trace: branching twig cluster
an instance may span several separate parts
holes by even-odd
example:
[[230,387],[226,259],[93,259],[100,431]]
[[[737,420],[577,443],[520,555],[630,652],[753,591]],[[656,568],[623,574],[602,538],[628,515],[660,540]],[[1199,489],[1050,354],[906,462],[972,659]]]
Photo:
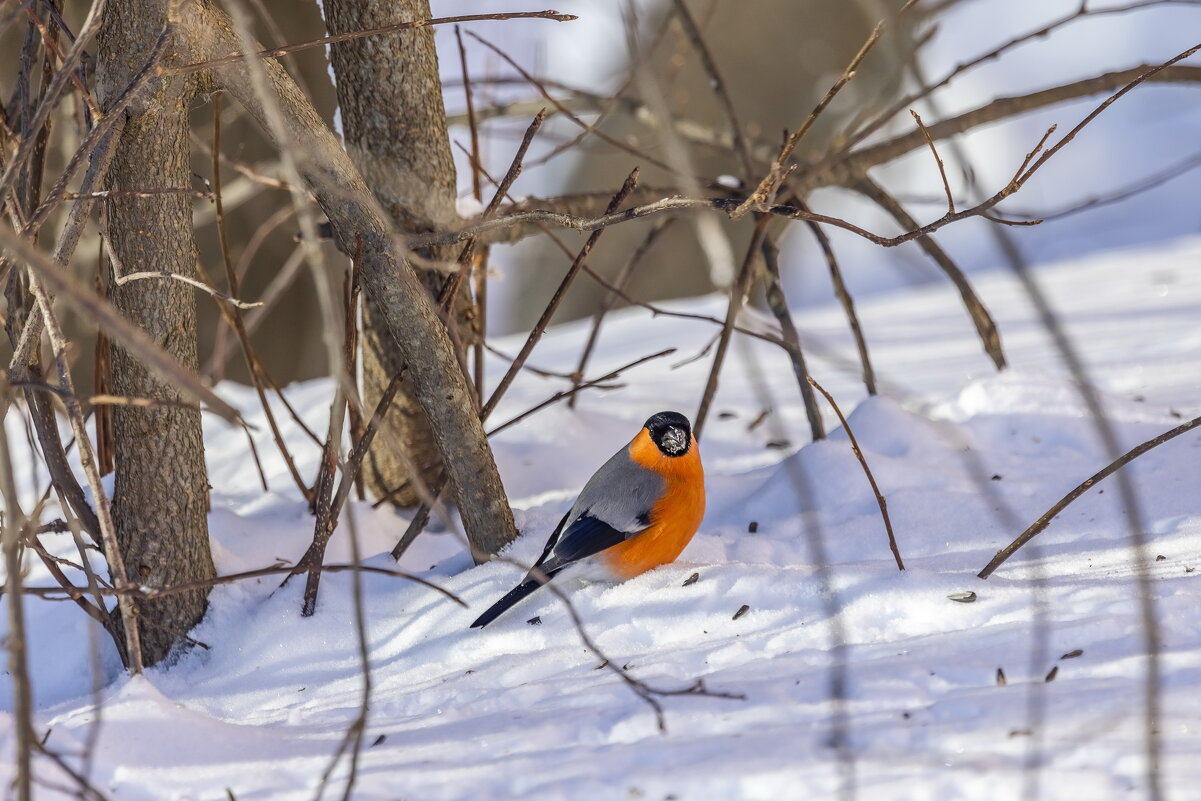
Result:
[[[468,125],[473,195],[482,202],[485,177],[495,189],[478,217],[401,234],[280,60],[305,50],[450,23],[515,20],[575,21],[556,11],[503,12],[413,20],[265,48],[253,39],[250,10],[231,0],[227,11],[191,0],[174,5],[150,47],[104,104],[90,88],[90,51],[104,21],[105,1],[97,0],[72,34],[54,3],[26,2],[0,13],[0,31],[25,23],[14,98],[0,105],[0,275],[6,279],[5,328],[13,354],[4,375],[0,414],[24,410],[53,486],[37,507],[22,515],[5,438],[0,444],[0,480],[8,512],[2,530],[8,594],[70,600],[106,629],[130,671],[142,669],[140,603],[256,576],[307,573],[302,613],[313,614],[322,572],[353,569],[364,681],[363,709],[347,736],[353,780],[371,686],[359,572],[404,576],[458,599],[416,576],[360,565],[357,551],[352,565],[324,565],[324,554],[349,500],[381,423],[403,384],[411,385],[431,423],[446,469],[411,479],[424,503],[392,553],[398,558],[423,528],[445,488],[453,486],[477,559],[493,555],[513,533],[512,518],[483,442],[563,400],[573,407],[583,390],[616,388],[623,371],[676,351],[669,347],[586,381],[606,315],[621,303],[714,326],[715,337],[697,357],[712,359],[693,427],[701,436],[736,334],[771,342],[787,355],[816,440],[825,434],[813,388],[835,403],[808,373],[798,326],[785,294],[778,244],[796,221],[816,238],[851,330],[866,392],[876,393],[879,378],[829,230],[834,228],[887,248],[914,241],[956,287],[985,352],[999,370],[1007,364],[1000,332],[972,283],[933,234],[975,216],[1005,226],[1032,225],[1144,191],[1172,177],[1168,172],[1064,211],[1023,217],[1004,204],[1116,101],[1145,82],[1201,83],[1201,67],[1183,64],[1201,44],[1160,63],[1110,71],[1023,95],[999,98],[927,124],[914,107],[984,63],[1086,18],[1139,12],[1172,0],[1145,0],[1101,8],[1084,1],[1076,10],[963,61],[943,75],[864,109],[822,144],[806,139],[889,36],[902,37],[915,58],[934,31],[920,28],[941,5],[905,3],[878,24],[796,129],[775,140],[753,131],[702,19],[683,0],[675,0],[649,48],[633,47],[629,75],[610,97],[538,76],[497,45],[468,29],[468,40],[500,58],[516,75],[473,77],[467,71],[467,44],[456,26]],[[113,454],[106,407],[137,411],[197,406],[245,429],[256,464],[255,433],[213,387],[235,347],[240,351],[276,448],[315,518],[312,544],[299,563],[162,587],[130,581],[102,477]],[[215,93],[211,141],[192,136],[212,163],[208,187],[178,185],[107,189],[115,142],[166,82],[187,77]],[[486,329],[489,246],[546,234],[565,254],[569,265],[522,346],[493,386],[485,388],[487,341],[473,342],[474,366],[463,355],[454,304],[466,295],[479,330]],[[190,275],[149,264],[124,264],[101,226],[101,291],[68,270],[95,210],[102,219],[121,201],[184,202],[203,204],[214,221],[222,268]],[[647,257],[673,219],[689,215],[720,227],[745,216],[754,224],[721,318],[665,310],[631,290],[632,276],[656,269]],[[253,336],[305,264],[311,267],[321,312],[318,325],[336,390],[324,438],[308,429],[255,349]],[[1070,100],[1105,96],[1061,137],[1051,126],[1000,188],[957,199],[941,153],[954,153],[950,140],[983,126]],[[114,307],[109,290],[183,283],[211,297],[221,318],[205,373],[188,367]],[[621,188],[548,199],[515,199],[512,191],[522,172],[586,144],[633,159]],[[97,358],[97,390],[90,395],[75,388],[76,348],[61,317],[67,307],[102,337],[98,353],[114,342],[152,371],[178,397],[144,397],[108,390],[109,364]],[[539,371],[529,359],[581,273],[602,287],[603,296],[574,372]],[[702,123],[669,106],[666,89],[646,79],[653,57],[669,35],[695,57],[722,115],[718,124]],[[368,418],[356,385],[361,289],[381,307],[383,324],[406,358]],[[929,148],[945,198],[946,211],[922,223],[873,171],[921,148]],[[19,604],[9,604],[10,666],[14,679],[19,798],[28,798],[33,755],[56,756],[33,741]],[[235,101],[273,139],[279,160],[267,167],[222,150],[221,92]],[[226,202],[234,186],[287,190],[289,200],[245,244],[233,240]],[[258,301],[245,299],[241,287],[271,232],[296,217],[302,238]],[[1091,486],[1157,445],[1201,425],[1199,417],[1125,454],[1068,494],[983,569],[984,579]],[[899,233],[880,233],[813,207],[818,189],[838,189],[864,197],[894,220]],[[569,385],[486,433],[483,427],[524,369]],[[534,115],[499,181],[487,173],[481,140],[491,120]],[[556,589],[586,645],[664,720],[660,697],[677,694],[716,695],[699,682],[680,690],[655,689],[607,661],[570,602]],[[648,226],[612,279],[589,263],[603,233],[615,225]],[[318,240],[317,206],[327,216],[336,244],[351,261],[340,304],[329,286],[329,260]],[[277,401],[322,455],[316,476],[305,476],[272,406]],[[618,116],[646,127],[668,142],[666,157],[611,131],[605,123]],[[690,147],[721,155],[738,184],[697,173]],[[897,566],[904,569],[884,499],[848,427],[848,435],[876,496]],[[23,587],[21,565],[27,548],[59,586]],[[52,553],[38,537],[55,531],[75,534],[79,562]],[[495,104],[481,93],[497,83],[529,86],[531,100]],[[579,132],[535,159],[529,153],[555,134],[544,122],[558,116]],[[745,314],[759,287],[776,323],[756,324]],[[444,273],[431,293],[415,279],[409,264],[433,265]],[[642,168],[656,168],[670,179],[669,187],[637,186]],[[112,580],[94,575],[87,549],[102,551]],[[581,247],[568,246],[554,228],[588,233]],[[419,257],[416,252],[463,243],[448,257]],[[40,525],[55,497],[64,523]],[[85,773],[74,776],[82,794],[99,797]],[[65,413],[74,442],[64,443],[56,417]],[[78,453],[82,481],[67,456],[72,447]],[[88,586],[73,584],[69,572],[84,572]],[[61,160],[46,157],[54,146],[66,147]],[[96,413],[95,444],[86,419]],[[241,176],[224,185],[222,170]]]

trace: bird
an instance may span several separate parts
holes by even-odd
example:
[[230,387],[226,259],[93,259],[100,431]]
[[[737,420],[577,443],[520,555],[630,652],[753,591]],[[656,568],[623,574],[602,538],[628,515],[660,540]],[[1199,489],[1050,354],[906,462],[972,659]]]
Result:
[[623,581],[673,561],[687,546],[703,520],[705,507],[704,475],[699,449],[687,417],[677,412],[666,411],[651,415],[637,435],[594,473],[550,536],[541,556],[523,580],[470,625],[481,629],[563,571],[579,572],[590,577]]

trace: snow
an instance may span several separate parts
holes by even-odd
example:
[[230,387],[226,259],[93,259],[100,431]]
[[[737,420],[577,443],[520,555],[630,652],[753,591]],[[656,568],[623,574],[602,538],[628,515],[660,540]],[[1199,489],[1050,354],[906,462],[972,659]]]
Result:
[[[619,585],[563,585],[591,636],[607,657],[658,689],[681,689],[701,678],[709,690],[745,695],[743,700],[687,695],[661,697],[666,725],[582,644],[561,601],[544,590],[481,632],[466,626],[521,575],[511,562],[472,566],[457,537],[437,520],[400,564],[463,598],[468,610],[425,587],[386,575],[362,574],[373,691],[353,799],[784,799],[832,797],[848,774],[832,739],[843,728],[860,798],[1015,798],[1037,776],[1042,799],[1145,798],[1141,695],[1146,664],[1133,559],[1113,482],[1100,483],[986,582],[974,576],[995,552],[1108,458],[1074,388],[1015,280],[990,273],[976,287],[997,318],[1013,368],[993,373],[951,286],[930,286],[877,295],[858,306],[885,396],[865,399],[838,306],[808,308],[797,317],[812,372],[839,401],[885,496],[907,571],[896,571],[873,495],[842,431],[828,413],[829,440],[811,444],[791,369],[773,345],[737,338],[702,441],[709,499],[705,524],[678,562]],[[190,635],[208,645],[134,680],[124,676],[104,638],[98,706],[93,698],[88,622],[72,603],[26,599],[39,734],[74,766],[99,720],[90,777],[111,799],[290,799],[311,799],[360,705],[362,687],[350,574],[325,574],[316,615],[300,618],[301,584],[268,577],[215,587],[207,617]],[[1082,351],[1125,448],[1200,414],[1201,339],[1196,324],[1201,295],[1201,238],[1040,267],[1037,275]],[[496,437],[496,456],[523,532],[506,556],[529,562],[587,477],[656,410],[696,408],[710,359],[687,362],[715,333],[710,323],[626,310],[610,316],[589,374],[598,375],[663,346],[679,352],[624,373],[621,388],[582,395],[575,411],[556,405]],[[1152,450],[1128,469],[1141,496],[1161,643],[1163,779],[1168,797],[1185,799],[1201,782],[1201,625],[1197,566],[1201,561],[1201,430]],[[205,428],[213,502],[210,526],[218,572],[230,573],[298,559],[311,537],[312,521],[271,445],[250,389],[224,383],[218,390],[256,425],[271,489],[262,493],[241,432],[209,416]],[[405,518],[355,502],[354,528],[367,565],[387,568]],[[532,357],[541,368],[573,370],[588,324],[574,323],[549,330]],[[561,389],[563,383],[523,373],[493,417],[500,423]],[[287,389],[309,426],[323,431],[332,387],[319,380]],[[316,470],[316,447],[284,413],[278,418],[306,476]],[[39,757],[39,799],[67,798],[68,778]],[[0,676],[0,749],[12,753],[11,686]],[[724,301],[711,297],[665,303],[671,310],[722,316]],[[327,561],[350,560],[350,525],[336,531]],[[345,757],[333,768],[326,797],[340,797],[350,770]],[[54,583],[35,559],[25,581],[35,587]],[[769,330],[768,316],[748,309],[743,324]],[[73,554],[66,537],[46,537],[54,553]],[[844,682],[845,703],[830,700],[833,681]],[[956,603],[947,596],[974,590],[975,603]],[[25,436],[10,418],[10,439],[19,447]],[[1041,702],[1042,720],[1030,717],[1031,699]]]

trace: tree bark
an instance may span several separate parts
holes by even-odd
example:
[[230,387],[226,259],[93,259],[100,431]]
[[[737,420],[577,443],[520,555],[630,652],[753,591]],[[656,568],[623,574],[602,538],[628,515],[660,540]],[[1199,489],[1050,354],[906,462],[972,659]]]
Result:
[[[346,150],[381,205],[403,234],[441,230],[455,223],[456,174],[448,133],[433,28],[425,28],[334,44],[331,53]],[[410,381],[405,379],[363,467],[370,490],[404,507],[420,502],[410,470],[426,485],[436,483],[443,466],[426,416],[416,398]],[[382,323],[379,305],[370,294],[365,298],[362,343],[362,390],[365,410],[373,409],[390,382],[404,364],[396,347]],[[368,29],[432,16],[428,0],[326,0],[324,7],[329,34]],[[465,283],[454,305],[458,358],[464,360],[467,346],[480,334],[473,325],[470,296]],[[435,271],[416,271],[423,284],[436,296],[446,278]],[[438,261],[451,261],[458,250],[452,246],[421,250],[420,256]]]
[[[161,587],[215,577],[207,530],[207,483],[199,408],[172,405],[153,408],[117,407],[112,411],[115,470],[113,518],[129,581]],[[119,192],[190,185],[188,108],[201,79],[194,75],[154,81],[128,111],[128,120],[117,142],[106,188]],[[144,199],[117,196],[106,207],[113,275],[150,269],[194,276],[197,257],[189,198],[175,193]],[[197,370],[196,312],[194,290],[177,281],[136,281],[120,287],[113,281],[110,294],[113,305],[186,368]],[[104,104],[121,92],[158,38],[166,19],[165,6],[133,0],[109,0],[99,37],[98,91]],[[144,663],[160,662],[205,613],[207,590],[198,589],[138,603]],[[114,343],[110,354],[114,394],[184,402],[186,396],[151,372],[136,356]],[[177,47],[170,46],[164,63],[178,62]]]

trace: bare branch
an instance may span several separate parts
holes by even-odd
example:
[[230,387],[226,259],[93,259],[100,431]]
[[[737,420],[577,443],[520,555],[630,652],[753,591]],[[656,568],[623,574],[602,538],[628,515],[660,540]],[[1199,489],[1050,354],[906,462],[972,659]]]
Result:
[[851,445],[852,451],[860,463],[877,501],[886,530],[890,548],[900,571],[905,569],[888,514],[886,501],[878,486],[849,424],[831,395],[812,376],[808,376],[807,381],[823,395],[830,404],[847,434]]
[[774,203],[774,198],[780,186],[792,170],[784,168],[798,144],[823,112],[847,83],[852,80],[860,64],[879,39],[884,24],[882,20],[874,28],[862,46],[839,77],[813,109],[798,129],[787,137],[767,174],[752,194],[731,213],[731,217],[737,219],[753,208],[758,210]]
[[407,21],[367,30],[349,32],[323,37],[305,42],[274,48],[261,49],[249,56],[239,50],[231,50],[229,54],[204,61],[161,70],[161,74],[183,74],[239,63],[251,57],[262,59],[274,59],[306,50],[352,40],[377,36],[434,25],[481,21],[499,21],[515,19],[544,19],[561,22],[573,21],[579,18],[574,15],[549,10],[536,12],[517,12],[465,15]]
[[948,205],[947,214],[955,214],[955,206],[953,197],[946,173],[944,163],[939,155],[933,139],[921,119],[917,112],[911,109],[910,112],[919,128],[923,134],[931,152],[936,162],[945,192]]
[[[567,290],[586,261],[604,229],[598,229],[593,232],[577,255],[527,339],[518,355],[505,374],[480,412],[480,420],[486,420],[510,386],[521,366],[541,337]],[[606,213],[612,213],[621,205],[637,183],[639,169],[635,168],[610,203]]]
[[119,286],[138,280],[159,278],[177,280],[192,286],[205,292],[217,300],[240,309],[250,309],[263,306],[263,302],[250,302],[239,300],[220,291],[199,280],[183,275],[166,271],[142,271],[118,276],[114,282]]
[[28,266],[54,293],[63,297],[86,317],[95,320],[104,331],[141,359],[152,369],[183,392],[204,404],[229,422],[237,421],[239,415],[235,409],[220,398],[193,373],[181,365],[138,328],[127,321],[106,301],[51,262],[47,257],[6,226],[0,224],[0,244]]

